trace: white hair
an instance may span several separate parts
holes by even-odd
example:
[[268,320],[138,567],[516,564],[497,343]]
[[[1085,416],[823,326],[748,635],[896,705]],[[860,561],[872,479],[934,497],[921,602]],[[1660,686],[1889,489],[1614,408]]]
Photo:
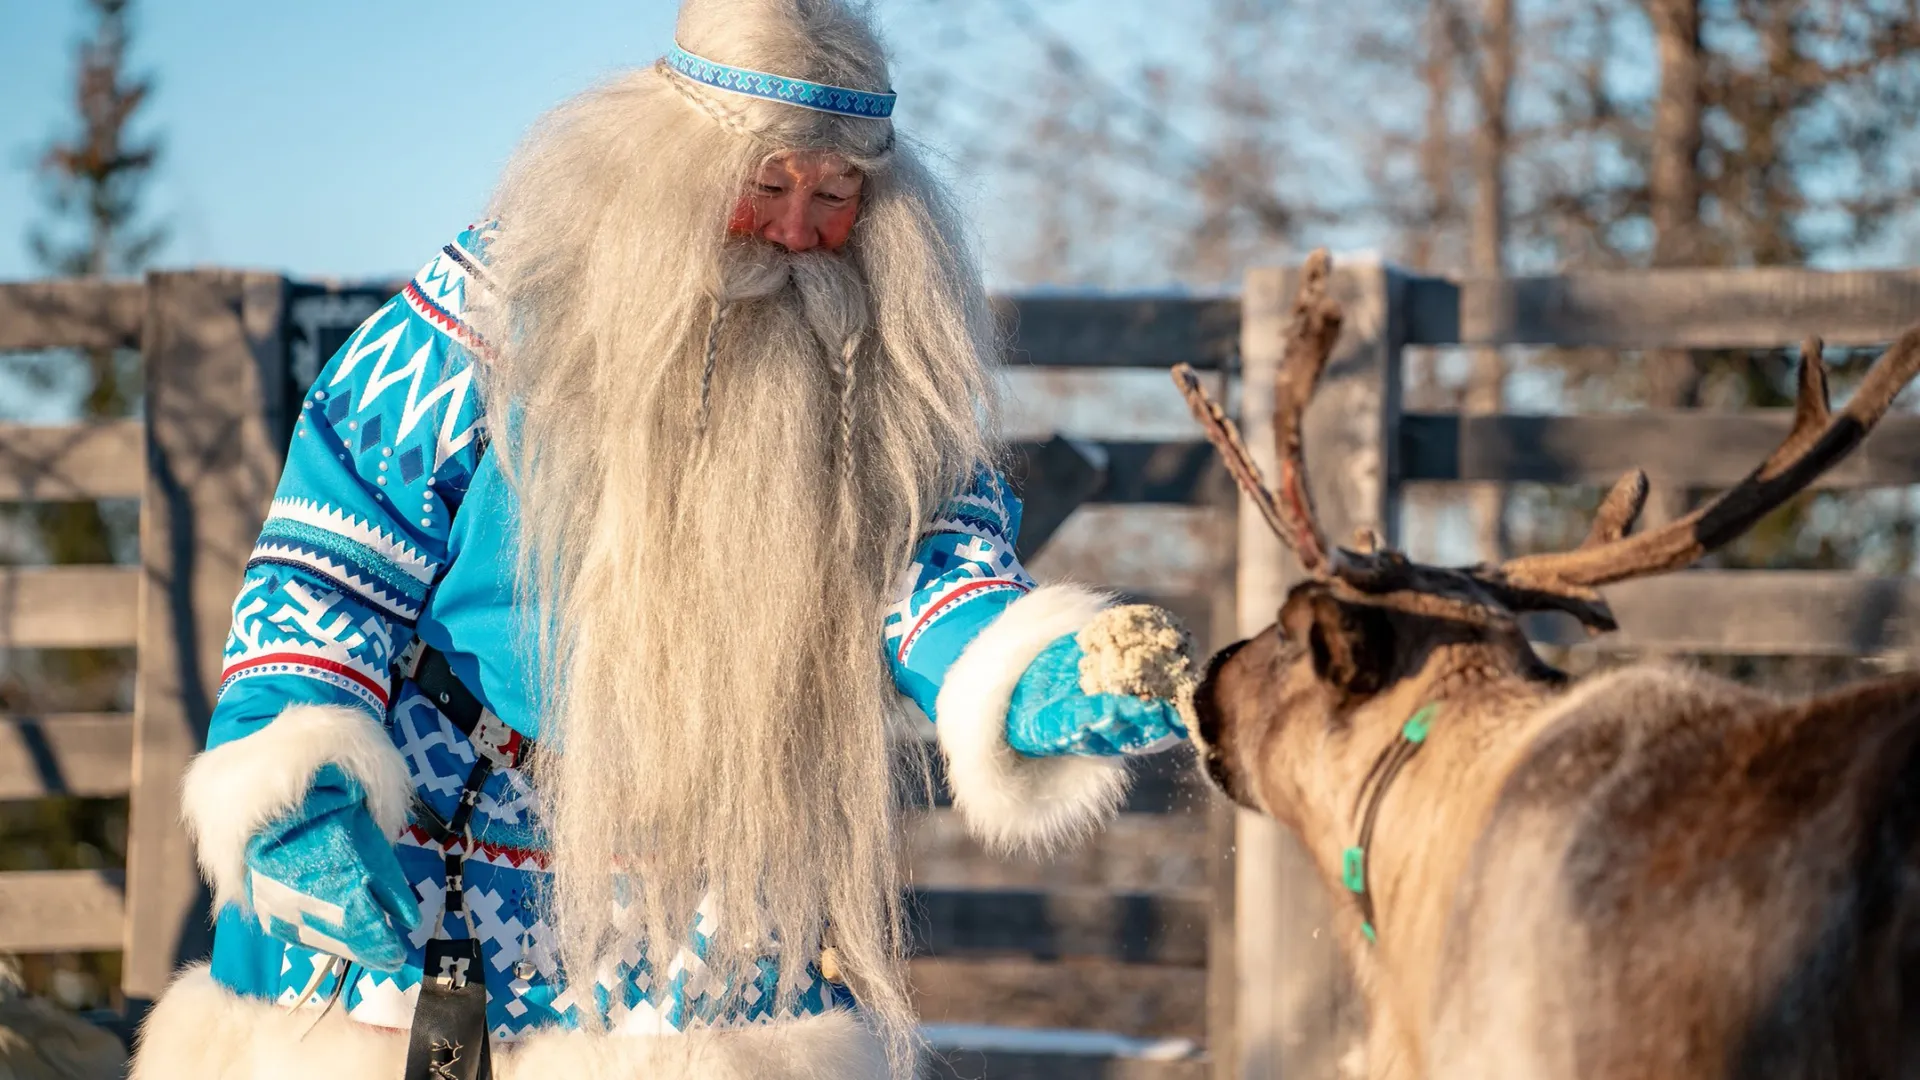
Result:
[[[840,117],[709,90],[655,65],[591,89],[546,115],[508,165],[491,208],[501,227],[491,250],[491,293],[474,316],[495,347],[482,369],[500,464],[519,502],[519,586],[540,638],[528,652],[542,693],[541,748],[532,766],[554,864],[552,907],[566,971],[588,973],[641,937],[656,967],[669,960],[711,890],[709,968],[750,981],[760,957],[778,955],[785,1005],[828,920],[849,983],[904,1070],[913,1046],[897,868],[896,792],[887,721],[897,702],[883,654],[883,617],[925,521],[992,456],[994,324],[980,276],[944,194],[887,121]],[[836,0],[688,0],[679,21],[679,43],[710,59],[846,87],[887,89],[886,64],[866,13]],[[862,208],[845,251],[796,255],[724,234],[731,207],[768,155],[797,148],[837,152],[865,173]],[[634,871],[634,904],[616,904],[615,868]]]

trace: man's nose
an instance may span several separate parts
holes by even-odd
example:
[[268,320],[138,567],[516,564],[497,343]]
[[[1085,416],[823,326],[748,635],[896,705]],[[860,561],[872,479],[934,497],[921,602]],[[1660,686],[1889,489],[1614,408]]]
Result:
[[814,249],[820,242],[819,233],[806,218],[807,200],[793,197],[782,200],[766,225],[762,235],[766,240],[778,244],[791,252],[798,253]]

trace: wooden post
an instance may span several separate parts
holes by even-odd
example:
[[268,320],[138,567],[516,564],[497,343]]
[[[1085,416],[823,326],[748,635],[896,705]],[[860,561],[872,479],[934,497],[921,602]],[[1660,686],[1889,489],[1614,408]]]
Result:
[[181,963],[205,955],[212,941],[206,894],[178,819],[181,771],[202,747],[219,682],[231,608],[281,470],[285,447],[271,436],[284,364],[279,352],[283,284],[273,275],[216,271],[150,274],[143,348],[146,377],[148,479],[141,510],[142,569],[123,983],[131,1020],[137,1022]]
[[[1209,929],[1207,945],[1207,1018],[1208,1080],[1234,1080],[1238,1077],[1239,1013],[1239,948],[1236,921],[1236,847],[1239,811],[1232,801],[1215,792],[1205,805]],[[1224,547],[1211,597],[1207,649],[1198,655],[1204,657],[1240,639],[1237,574],[1237,532],[1223,529],[1218,534]],[[1232,520],[1238,508],[1237,488],[1215,455],[1210,461],[1198,501],[1216,512],[1222,521]],[[1233,376],[1240,366],[1237,360],[1223,365],[1210,391],[1226,410],[1235,409]]]
[[[1238,945],[1237,1076],[1246,1080],[1346,1076],[1364,1052],[1364,1017],[1352,976],[1330,933],[1328,897],[1302,845],[1280,825],[1249,811],[1237,812],[1235,932]],[[1392,512],[1393,434],[1399,403],[1400,282],[1399,274],[1379,262],[1344,263],[1336,257],[1333,290],[1345,309],[1344,330],[1305,421],[1306,455],[1316,504],[1330,542],[1345,543],[1358,527],[1374,528],[1391,542],[1397,516]],[[1271,411],[1278,367],[1299,276],[1297,270],[1258,267],[1248,273],[1243,295],[1241,428],[1248,446],[1268,477],[1276,475]],[[1252,635],[1272,623],[1286,592],[1302,572],[1243,496],[1239,518],[1239,631]]]

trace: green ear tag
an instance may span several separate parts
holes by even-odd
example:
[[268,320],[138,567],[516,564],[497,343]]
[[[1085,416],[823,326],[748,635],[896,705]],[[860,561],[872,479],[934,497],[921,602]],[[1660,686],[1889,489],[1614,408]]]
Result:
[[1343,879],[1344,883],[1349,890],[1356,893],[1365,892],[1365,854],[1363,848],[1351,847],[1344,852]]
[[1373,926],[1370,922],[1363,922],[1362,927],[1363,933],[1369,942],[1377,944],[1377,939],[1375,930]]
[[1403,728],[1403,738],[1412,743],[1422,743],[1427,736],[1433,719],[1437,711],[1437,704],[1427,704],[1407,720]]

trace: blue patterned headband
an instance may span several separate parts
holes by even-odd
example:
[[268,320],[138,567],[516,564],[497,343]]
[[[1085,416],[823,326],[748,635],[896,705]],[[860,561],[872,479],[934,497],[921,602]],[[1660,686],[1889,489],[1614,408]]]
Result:
[[690,53],[676,44],[662,61],[675,72],[698,83],[720,90],[787,104],[816,111],[862,118],[888,118],[891,114],[897,96],[892,93],[881,94],[827,85],[721,64]]

